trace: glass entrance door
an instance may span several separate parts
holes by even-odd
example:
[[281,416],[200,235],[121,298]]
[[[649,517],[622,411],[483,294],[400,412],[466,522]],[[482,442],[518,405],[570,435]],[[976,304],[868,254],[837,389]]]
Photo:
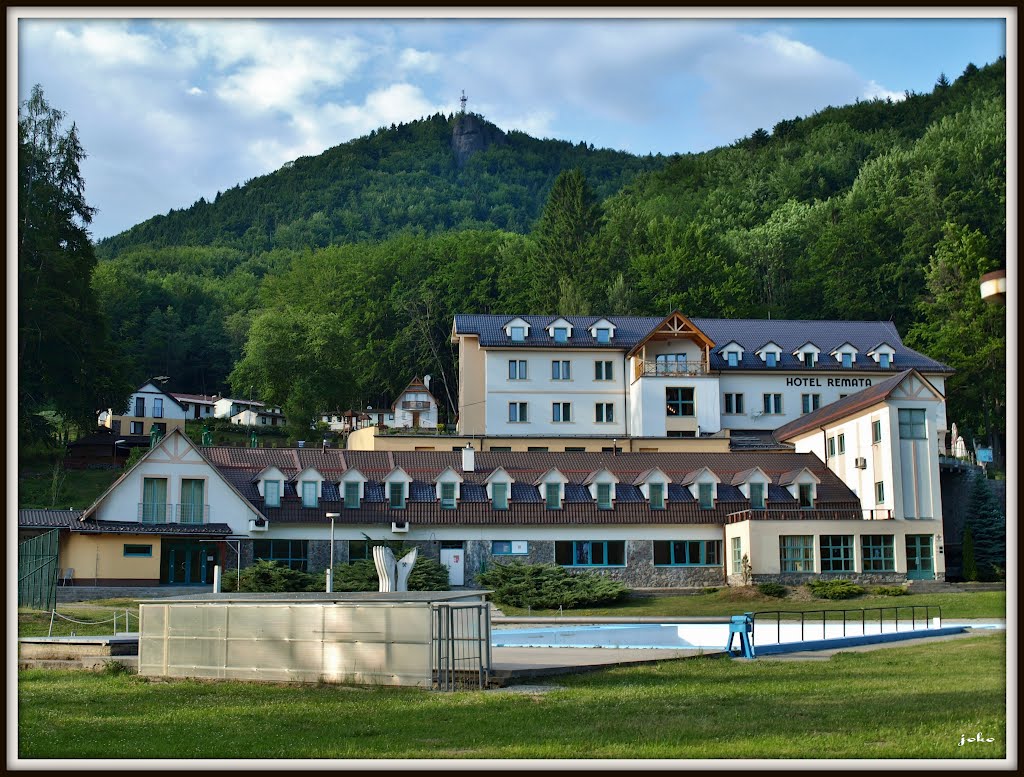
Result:
[[178,540],[163,540],[161,552],[163,560],[161,567],[161,582],[166,584],[201,585],[212,581],[212,570],[214,551],[213,544]]
[[933,535],[906,535],[907,562],[908,566],[907,579],[927,580],[934,579]]

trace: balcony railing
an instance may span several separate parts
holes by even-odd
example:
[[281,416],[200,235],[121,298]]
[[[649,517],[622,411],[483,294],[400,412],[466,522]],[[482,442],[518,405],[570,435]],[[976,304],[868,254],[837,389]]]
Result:
[[403,401],[401,404],[403,410],[429,410],[432,404],[428,401]]
[[145,524],[159,524],[168,523],[191,524],[199,525],[209,523],[209,514],[210,506],[206,504],[202,505],[188,503],[178,504],[155,502],[139,502],[138,507],[138,521]]
[[892,511],[887,509],[850,509],[840,508],[836,509],[813,507],[811,508],[784,508],[750,509],[738,511],[727,515],[727,522],[734,523],[746,520],[799,520],[818,519],[833,520],[837,519],[850,520],[893,520]]
[[638,359],[635,364],[635,378],[651,376],[656,377],[673,377],[702,376],[708,374],[707,366],[703,361],[667,362],[662,362]]

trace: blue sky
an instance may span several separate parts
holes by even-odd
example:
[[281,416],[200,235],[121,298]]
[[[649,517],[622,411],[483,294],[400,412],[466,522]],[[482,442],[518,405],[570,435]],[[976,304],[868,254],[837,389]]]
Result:
[[909,19],[404,20],[22,19],[18,23],[18,86],[21,100],[34,83],[40,83],[48,100],[77,123],[88,157],[84,166],[88,201],[99,210],[91,230],[98,239],[275,169],[300,155],[313,155],[382,126],[457,109],[461,89],[469,96],[469,107],[502,127],[642,154],[699,151],[726,144],[786,118],[873,97],[900,99],[906,90],[929,91],[941,71],[953,81],[970,61],[981,67],[1006,53],[1004,19]]

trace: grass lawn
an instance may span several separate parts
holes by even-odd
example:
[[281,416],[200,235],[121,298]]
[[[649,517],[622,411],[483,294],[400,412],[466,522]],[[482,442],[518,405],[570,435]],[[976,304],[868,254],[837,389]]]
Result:
[[[97,606],[93,604],[58,604],[58,613],[85,623],[74,623],[58,618],[54,618],[52,636],[69,636],[73,632],[79,636],[111,635],[114,625],[112,618],[116,612],[118,632],[125,632],[125,608],[130,611],[130,631],[138,631],[138,604],[133,600],[125,600],[120,606]],[[19,637],[29,637],[46,636],[50,634],[51,613],[25,609],[18,609],[18,625]],[[114,603],[119,600],[107,600]]]
[[67,469],[65,479],[54,503],[52,497],[52,472],[45,469],[22,469],[19,473],[18,489],[19,507],[24,508],[86,509],[124,472],[120,469],[112,470],[83,470]]
[[[1006,610],[1006,591],[986,591],[940,594],[911,594],[895,597],[870,595],[846,600],[775,598],[761,595],[755,591],[740,589],[721,589],[715,593],[690,595],[668,595],[633,597],[622,602],[604,607],[565,611],[566,615],[583,616],[686,616],[739,614],[746,611],[781,610],[797,611],[886,607],[916,605],[937,605],[941,607],[943,618],[1004,618]],[[501,606],[502,611],[507,615],[527,615],[527,609]],[[541,616],[559,615],[557,610],[534,610],[529,614]]]
[[[610,670],[549,680],[565,688],[545,694],[512,694],[475,691],[444,693],[407,689],[177,680],[156,683],[140,677],[39,670],[19,671],[19,756],[25,758],[740,758],[1001,758],[1006,755],[1005,636],[999,633],[948,642],[838,654],[828,661],[747,662],[705,658]],[[980,732],[996,741],[959,746],[960,738]]]

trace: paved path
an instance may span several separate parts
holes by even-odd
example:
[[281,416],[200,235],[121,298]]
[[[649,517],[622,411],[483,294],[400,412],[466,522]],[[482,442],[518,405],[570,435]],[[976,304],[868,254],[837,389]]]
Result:
[[656,663],[663,661],[703,656],[716,657],[726,656],[723,650],[677,649],[580,648],[558,648],[494,647],[492,651],[493,675],[500,680],[504,680],[581,672],[621,665],[636,665]]

